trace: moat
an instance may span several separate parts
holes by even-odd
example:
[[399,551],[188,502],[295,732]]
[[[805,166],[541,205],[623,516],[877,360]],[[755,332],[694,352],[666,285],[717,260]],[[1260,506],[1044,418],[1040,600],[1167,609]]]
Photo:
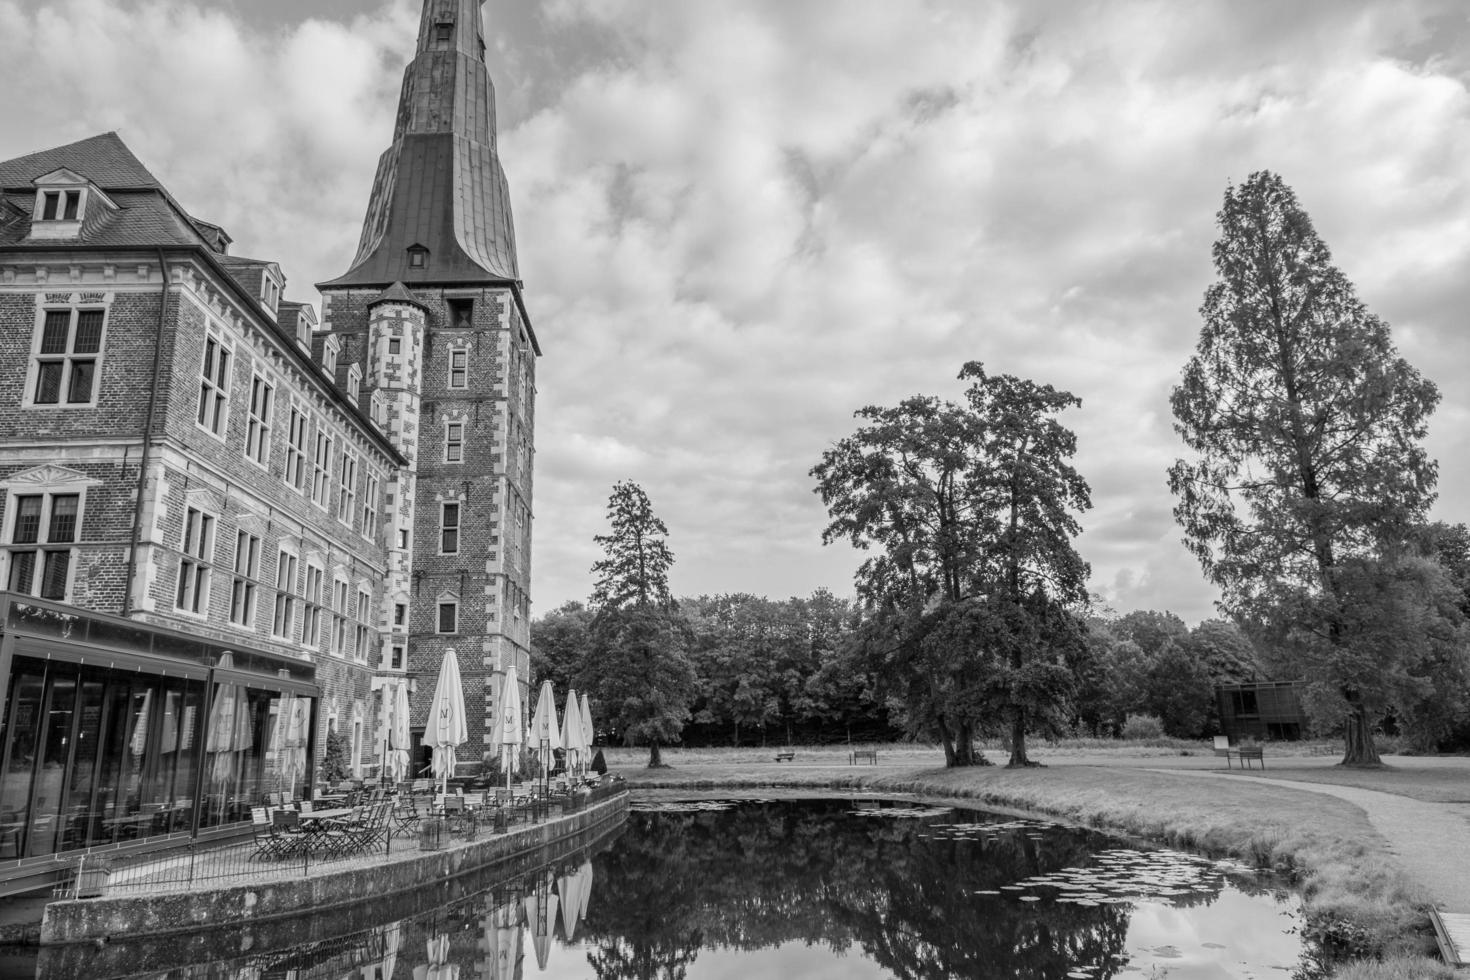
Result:
[[[198,964],[152,967],[124,942],[108,944],[86,960],[89,976],[186,980],[506,978],[778,977],[1065,977],[1094,980],[1117,976],[1209,978],[1297,971],[1305,965],[1298,899],[1287,887],[1236,863],[1153,849],[1043,820],[878,798],[706,799],[644,793],[632,803],[625,825],[587,847],[484,890],[341,935],[324,935],[288,948],[253,949],[243,956],[200,956]],[[45,949],[0,964],[2,979],[75,977],[78,959],[61,960]]]

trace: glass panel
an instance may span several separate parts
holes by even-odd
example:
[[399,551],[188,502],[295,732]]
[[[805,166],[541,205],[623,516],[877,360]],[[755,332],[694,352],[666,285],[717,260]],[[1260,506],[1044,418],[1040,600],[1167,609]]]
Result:
[[78,313],[76,332],[72,348],[73,352],[79,354],[90,354],[99,352],[104,318],[103,310],[83,310]]
[[66,596],[66,589],[71,551],[46,551],[45,562],[40,592],[40,597],[53,600],[64,600]]
[[18,544],[28,544],[37,543],[39,533],[42,499],[41,495],[26,495],[17,498],[17,513],[12,541]]
[[63,362],[56,361],[52,362],[41,362],[38,367],[37,387],[34,400],[38,404],[54,404],[59,401],[63,366]]
[[25,817],[32,789],[44,683],[44,667],[40,662],[19,656],[15,661],[11,678],[11,694],[5,717],[6,767],[0,779],[0,857],[21,857],[26,825]]
[[77,683],[75,666],[57,664],[50,668],[50,698],[42,736],[40,763],[35,790],[26,849],[28,856],[54,852],[58,843],[66,767],[72,744],[72,730],[76,709]]
[[39,354],[61,354],[66,352],[68,331],[70,327],[71,312],[64,311],[46,311],[41,344]]
[[10,591],[28,595],[32,593],[37,552],[33,551],[18,551],[11,554],[10,572],[8,586]]
[[10,607],[9,626],[20,631],[65,639],[74,638],[79,639],[85,634],[86,620],[77,615],[22,602],[12,602]]
[[95,363],[91,360],[74,360],[71,364],[67,398],[68,403],[75,404],[87,403],[91,400]]
[[149,696],[143,688],[130,685],[127,675],[113,672],[105,695],[104,732],[100,747],[101,761],[98,771],[98,788],[95,807],[99,815],[98,835],[94,843],[112,843],[134,836],[125,817],[136,805],[137,775],[141,752],[136,757],[132,752],[131,740],[143,702]]
[[70,766],[64,822],[60,849],[66,850],[97,844],[102,838],[102,811],[96,783],[96,768],[101,744],[106,671],[83,670],[78,713],[74,736],[75,741]]
[[43,194],[43,212],[42,216],[43,220],[55,220],[57,216],[59,206],[60,196],[60,192],[47,192]]
[[64,216],[65,220],[77,220],[80,197],[80,191],[67,191],[65,194],[65,201]]
[[70,543],[76,541],[76,525],[79,497],[75,494],[53,495],[51,512],[48,529],[47,543]]

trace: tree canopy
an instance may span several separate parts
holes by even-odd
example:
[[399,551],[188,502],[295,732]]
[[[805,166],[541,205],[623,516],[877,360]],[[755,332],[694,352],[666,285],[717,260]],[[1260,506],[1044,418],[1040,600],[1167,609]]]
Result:
[[1349,599],[1373,579],[1394,585],[1399,603],[1411,601],[1415,581],[1390,556],[1432,502],[1438,467],[1421,446],[1439,392],[1395,351],[1387,324],[1366,310],[1289,187],[1274,173],[1260,171],[1226,192],[1213,254],[1218,280],[1205,291],[1199,344],[1171,398],[1177,431],[1192,455],[1175,463],[1168,476],[1186,543],[1221,590],[1225,607],[1299,653],[1296,661],[1322,702],[1335,701],[1344,719],[1347,763],[1377,762],[1371,729],[1387,706],[1374,697],[1387,676],[1409,671],[1408,652],[1383,647],[1360,617],[1349,615]]

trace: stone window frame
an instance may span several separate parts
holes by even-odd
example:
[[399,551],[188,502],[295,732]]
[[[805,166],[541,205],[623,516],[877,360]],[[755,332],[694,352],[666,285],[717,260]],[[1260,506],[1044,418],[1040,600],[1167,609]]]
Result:
[[[229,616],[229,622],[233,625],[254,632],[258,601],[260,559],[263,543],[261,536],[244,527],[237,527],[235,550],[232,561],[232,571]],[[242,550],[244,559],[242,564]]]
[[[439,635],[455,635],[459,633],[459,597],[448,594],[437,597],[436,604],[435,633]],[[452,629],[444,630],[446,609],[450,613]]]
[[356,593],[356,604],[354,616],[354,642],[353,649],[354,659],[361,663],[367,663],[373,638],[376,631],[371,623],[373,601],[371,589],[359,581]]
[[[306,494],[306,476],[312,461],[308,453],[312,446],[310,426],[311,413],[293,399],[290,404],[285,461],[282,473],[282,480],[289,488],[302,495]],[[293,465],[295,470],[295,479],[292,478]],[[300,443],[296,442],[299,435]]]
[[[466,390],[470,387],[468,382],[469,366],[469,346],[465,344],[456,344],[448,349],[448,370],[446,382],[446,387],[450,390]],[[455,383],[457,376],[459,383]]]
[[366,473],[361,515],[360,535],[367,541],[376,544],[379,528],[379,521],[381,510],[379,498],[381,494],[382,481],[380,475],[369,468]]
[[[5,492],[6,516],[2,541],[4,564],[2,581],[9,589],[14,571],[15,554],[34,551],[40,559],[42,552],[67,553],[67,566],[61,601],[67,601],[72,597],[77,565],[78,546],[81,542],[87,505],[87,491],[101,483],[80,472],[55,466],[47,465],[15,474],[0,483],[0,490]],[[15,542],[20,497],[41,496],[41,511],[38,517],[38,540],[42,529],[50,536],[53,511],[56,497],[77,496],[77,505],[71,542]],[[44,583],[46,561],[40,560],[32,567],[31,588],[26,594],[44,597],[37,581]],[[68,548],[49,547],[57,544],[71,544]]]
[[234,346],[221,332],[212,328],[206,331],[197,376],[199,387],[195,418],[196,427],[222,442],[227,439],[231,398],[230,385],[234,364]]
[[328,510],[331,494],[331,471],[333,438],[323,419],[318,416],[312,440],[312,461],[310,499],[315,506],[324,511]]
[[[275,595],[273,602],[271,635],[275,638],[290,641],[294,639],[297,617],[296,608],[301,597],[297,590],[302,568],[301,560],[298,551],[283,541],[278,547],[277,565],[274,579]],[[288,573],[283,583],[283,572]]]
[[[79,294],[72,294],[63,302],[56,293],[49,296],[43,293],[38,296],[36,316],[21,408],[50,410],[96,409],[100,395],[102,368],[106,357],[112,295],[107,293],[100,301],[81,301]],[[75,364],[89,360],[92,366],[89,398],[85,401],[71,401],[58,390],[57,402],[36,401],[42,364],[60,362],[62,366],[62,381],[70,395],[70,380]],[[74,348],[81,314],[101,311],[102,323],[95,352],[75,353]],[[59,353],[42,354],[46,322],[50,314],[69,313],[65,350]]]
[[336,511],[336,519],[351,530],[356,514],[358,472],[360,457],[351,447],[343,445],[338,474],[340,483]]
[[[303,646],[315,651],[321,648],[322,611],[324,604],[323,590],[327,582],[326,569],[321,561],[308,556],[304,562],[302,587],[301,642]],[[315,584],[314,594],[311,586]]]
[[[464,509],[462,500],[457,498],[452,500],[440,500],[438,554],[446,556],[459,555],[461,551]],[[445,548],[451,534],[453,538],[454,549]],[[448,523],[451,508],[453,508],[453,523]]]
[[349,609],[348,605],[351,592],[351,584],[345,575],[340,572],[334,572],[331,582],[332,592],[330,597],[331,629],[329,652],[334,656],[345,659],[348,655],[348,635],[347,626]]
[[212,591],[212,575],[217,557],[217,540],[219,514],[196,503],[188,503],[185,508],[185,517],[178,550],[180,557],[175,592],[174,613],[206,621],[210,613],[210,599]]
[[245,442],[242,451],[245,458],[252,463],[268,470],[272,446],[272,435],[274,431],[277,383],[270,375],[258,369],[252,369],[247,408],[247,429]]
[[443,459],[446,464],[463,464],[465,447],[468,424],[461,418],[445,418],[444,424]]

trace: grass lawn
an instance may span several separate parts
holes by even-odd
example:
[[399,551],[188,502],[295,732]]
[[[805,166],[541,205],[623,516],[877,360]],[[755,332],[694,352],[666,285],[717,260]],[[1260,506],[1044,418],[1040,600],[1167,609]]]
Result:
[[[1425,893],[1399,871],[1363,811],[1341,800],[1283,786],[1266,777],[1254,784],[1153,771],[1153,767],[1216,768],[1219,763],[1205,743],[1093,746],[1076,742],[1039,746],[1032,756],[1048,764],[1043,768],[1012,771],[999,766],[947,771],[937,748],[906,745],[880,746],[878,766],[849,766],[847,747],[798,748],[795,761],[777,764],[775,749],[669,749],[662,754],[670,769],[647,770],[647,749],[605,749],[608,765],[637,787],[754,789],[773,786],[856,789],[917,795],[1037,811],[1081,824],[1215,855],[1227,855],[1293,873],[1303,888],[1309,933],[1330,950],[1349,957],[1385,957],[1382,964],[1348,966],[1336,975],[1352,979],[1454,976],[1421,957],[1434,951]],[[1342,783],[1429,799],[1464,798],[1466,766],[1360,772],[1336,769],[1322,750],[1298,747],[1297,763],[1271,767],[1267,777]],[[986,755],[1002,763],[1005,755],[992,748]]]

